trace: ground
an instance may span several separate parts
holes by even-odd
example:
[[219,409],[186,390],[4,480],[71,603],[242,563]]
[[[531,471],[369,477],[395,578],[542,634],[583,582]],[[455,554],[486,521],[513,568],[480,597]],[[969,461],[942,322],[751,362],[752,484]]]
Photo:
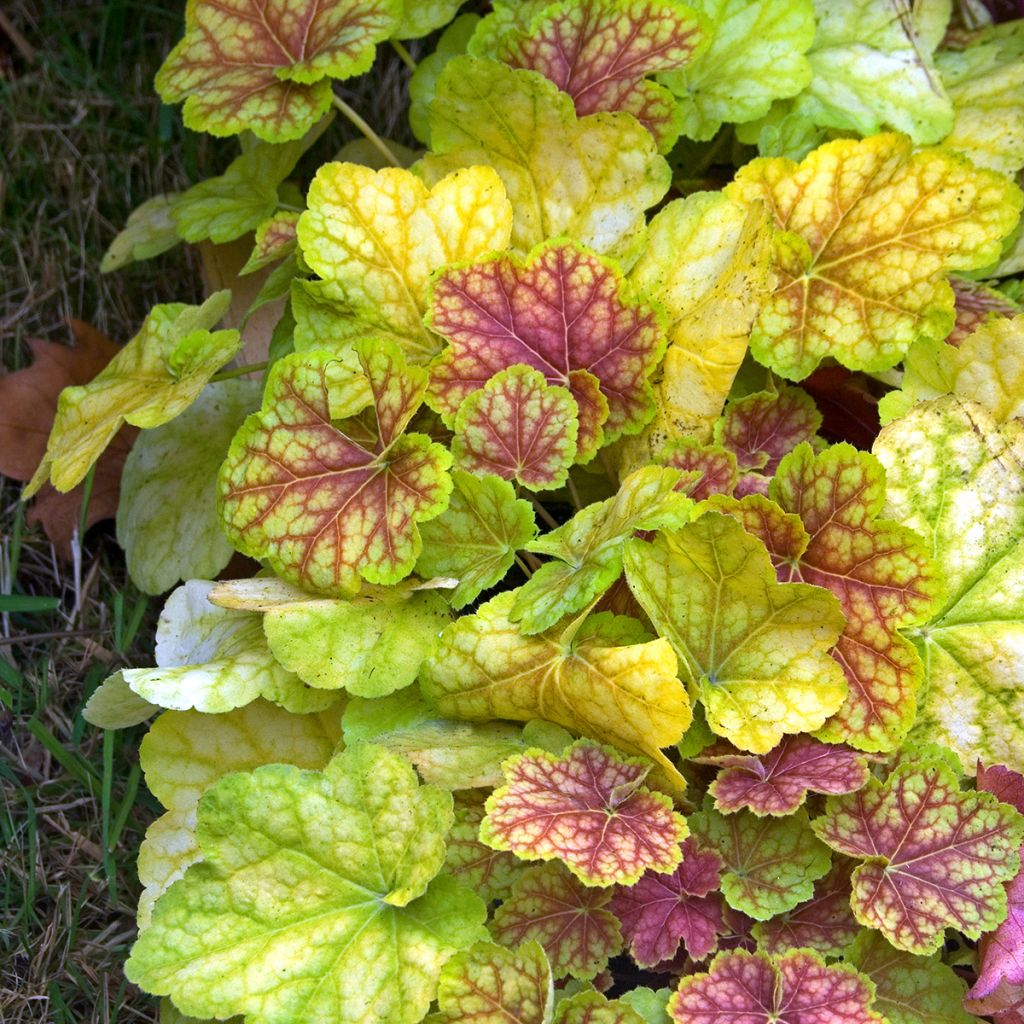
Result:
[[[156,1020],[155,1002],[126,983],[121,967],[134,936],[135,852],[158,807],[140,784],[137,751],[142,728],[106,735],[83,722],[80,711],[84,698],[113,668],[148,662],[159,599],[148,599],[129,584],[110,523],[91,529],[73,560],[61,561],[39,530],[26,529],[19,485],[0,477],[0,1020],[5,1024],[101,1024]],[[69,340],[68,317],[85,319],[118,341],[128,341],[155,301],[195,301],[201,291],[196,257],[184,248],[109,276],[98,273],[102,253],[134,207],[155,193],[174,190],[218,172],[237,151],[235,143],[185,133],[178,110],[163,106],[151,88],[154,71],[181,31],[185,1],[162,4],[139,0],[15,0],[0,7],[0,265],[0,350],[6,371],[26,365],[26,337]],[[403,108],[404,72],[394,53],[382,53],[372,79],[345,94],[385,134],[394,134]],[[23,595],[54,599],[56,607],[27,610]]]

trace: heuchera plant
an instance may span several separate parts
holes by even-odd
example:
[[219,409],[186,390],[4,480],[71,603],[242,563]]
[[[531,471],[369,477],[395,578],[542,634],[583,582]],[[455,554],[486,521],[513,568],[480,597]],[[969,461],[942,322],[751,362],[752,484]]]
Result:
[[[1024,332],[1020,171],[1024,163],[1024,21],[988,25],[981,5],[883,0],[497,0],[485,15],[458,13],[459,0],[191,0],[184,35],[156,79],[192,129],[241,138],[241,153],[221,176],[143,205],[110,247],[105,271],[187,241],[251,240],[245,272],[266,275],[254,305],[278,311],[266,365],[234,365],[240,332],[217,328],[231,296],[158,307],[98,378],[64,391],[45,458],[28,489],[77,486],[124,422],[143,429],[125,468],[117,530],[140,588],[170,594],[157,629],[156,667],[123,668],[91,696],[85,716],[108,729],[154,719],[139,754],[148,786],[164,807],[140,850],[140,933],[125,972],[164,1001],[161,1020],[244,1018],[250,1024],[667,1024],[963,1024],[974,1015],[1024,1022]],[[380,140],[331,84],[368,71],[377,48],[448,27],[411,75],[409,116],[422,152]],[[332,106],[359,125],[374,148],[352,147],[302,180],[295,165],[331,126]],[[869,451],[844,425],[882,397]],[[236,550],[256,561],[248,579],[214,582]]]

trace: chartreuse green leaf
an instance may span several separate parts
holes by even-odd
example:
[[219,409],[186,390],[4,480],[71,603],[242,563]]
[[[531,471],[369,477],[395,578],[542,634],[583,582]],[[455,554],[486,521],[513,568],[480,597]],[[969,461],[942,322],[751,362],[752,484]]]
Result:
[[166,712],[158,717],[140,745],[140,761],[149,789],[169,810],[149,826],[139,852],[138,873],[143,887],[138,910],[140,928],[148,925],[155,900],[201,856],[195,833],[196,807],[203,792],[218,779],[234,771],[247,771],[268,763],[286,763],[312,769],[321,768],[328,762],[340,736],[336,713],[296,715],[258,699],[245,707],[214,716],[193,711]]
[[178,588],[167,601],[157,624],[156,668],[123,669],[120,675],[134,693],[155,705],[176,710],[194,709],[208,713],[220,713],[246,705],[260,696],[296,713],[321,710],[337,700],[334,694],[310,688],[275,660],[265,640],[259,614],[216,607],[207,598],[215,584],[195,579]]
[[784,3],[760,0],[694,0],[692,7],[705,18],[709,28],[710,45],[691,60],[685,68],[665,74],[658,79],[676,94],[683,119],[682,132],[692,140],[710,140],[724,122],[744,123],[764,116],[774,100],[796,95],[811,81],[811,69],[805,54],[814,39],[815,27],[814,8],[811,0],[788,0]]
[[721,891],[730,906],[759,921],[764,921],[793,908],[813,895],[815,881],[828,873],[831,861],[828,848],[813,835],[806,810],[802,809],[782,818],[760,817],[746,810],[723,816],[706,805],[704,810],[689,819],[694,834],[703,846],[719,852],[723,861]]
[[155,85],[165,103],[183,102],[185,127],[221,136],[232,135],[247,129],[261,139],[277,143],[299,138],[328,111],[331,100],[331,79],[344,79],[368,70],[374,58],[375,44],[393,33],[403,12],[401,0],[305,0],[271,8],[255,0],[239,0],[226,8],[215,0],[195,0],[186,10],[186,34],[169,55],[157,73]]
[[297,247],[297,225],[300,213],[292,210],[275,210],[272,214],[260,221],[255,230],[253,251],[239,272],[240,275],[249,274],[293,255]]
[[126,225],[108,246],[100,265],[101,274],[113,272],[133,262],[150,259],[174,247],[180,240],[177,228],[171,216],[171,210],[176,199],[177,194],[158,194],[147,200],[131,212]]
[[944,756],[928,756],[900,762],[884,783],[873,777],[858,793],[828,798],[825,814],[814,822],[815,833],[836,851],[863,861],[853,872],[851,905],[859,922],[880,931],[896,948],[917,954],[930,954],[942,948],[945,927],[953,927],[971,939],[991,930],[1007,916],[1007,897],[1003,883],[1013,879],[1020,867],[1019,847],[1024,833],[1024,818],[1013,808],[985,792],[961,791],[958,775]]
[[953,107],[912,18],[872,0],[853,0],[840,4],[815,0],[816,28],[813,45],[807,55],[813,74],[807,89],[796,99],[796,111],[819,125],[870,136],[888,127],[907,134],[919,145],[940,142],[953,125]]
[[667,1005],[672,993],[670,989],[664,988],[656,991],[644,986],[640,986],[625,993],[621,996],[619,1001],[628,1005],[638,1013],[644,1024],[671,1024],[667,1009]]
[[635,257],[644,235],[644,211],[662,199],[672,179],[669,166],[658,154],[653,139],[631,114],[615,113],[576,118],[572,99],[536,71],[515,70],[492,60],[462,56],[451,59],[439,77],[430,114],[432,152],[418,166],[426,179],[433,183],[456,168],[477,164],[490,165],[501,176],[514,210],[512,246],[525,252],[549,238],[565,235],[600,253],[627,260]]
[[954,109],[953,127],[942,143],[965,154],[977,165],[1012,175],[1024,165],[1024,25],[1017,20],[999,26],[965,49],[940,51],[936,56],[936,64]]
[[428,189],[419,178],[404,169],[388,168],[378,171],[353,163],[327,163],[317,173],[308,193],[308,208],[298,220],[298,238],[304,261],[323,279],[322,298],[337,304],[330,337],[317,331],[317,348],[332,340],[346,342],[370,333],[385,333],[396,338],[411,361],[425,362],[440,350],[441,342],[423,323],[430,275],[445,264],[472,260],[507,246],[512,225],[512,208],[498,174],[488,166],[467,167],[443,177]]
[[695,1021],[718,1024],[737,1019],[749,1024],[884,1024],[881,1015],[871,1009],[873,986],[852,967],[842,964],[830,964],[810,950],[792,950],[775,958],[738,949],[719,954],[711,963],[708,972],[684,977],[669,1002],[669,1016],[678,1024],[690,1024]]
[[262,578],[223,584],[212,595],[212,600],[221,606],[263,612],[263,630],[275,659],[312,687],[329,690],[343,689],[358,697],[379,697],[411,685],[437,633],[449,620],[448,605],[434,589],[369,587],[350,599],[319,598],[280,581]]
[[[424,435],[404,431],[421,402],[426,385],[426,372],[408,365],[395,344],[371,337],[356,344],[357,370],[326,351],[297,354],[280,359],[271,369],[261,411],[249,417],[234,439],[219,478],[221,505],[229,539],[244,553],[266,559],[281,578],[325,594],[357,592],[361,579],[380,584],[395,583],[409,574],[421,550],[417,522],[437,517],[447,505],[451,484],[447,471],[452,459],[447,450]],[[353,416],[369,407],[371,438],[352,437],[331,421]]]
[[351,700],[346,708],[343,723],[346,742],[370,741],[402,755],[415,766],[424,780],[452,791],[498,785],[503,777],[500,765],[511,756],[522,752],[530,745],[524,738],[522,729],[508,722],[467,722],[442,718],[422,698],[415,688],[408,688],[382,698]]
[[906,136],[887,134],[861,140],[843,139],[821,146],[799,164],[781,158],[752,160],[724,191],[738,203],[766,202],[772,212],[777,230],[775,262],[779,281],[749,338],[754,358],[788,379],[803,379],[826,355],[853,369],[883,370],[895,365],[917,338],[944,338],[954,324],[954,295],[946,279],[948,271],[980,268],[998,258],[1001,239],[1013,229],[1022,205],[1021,191],[1003,175],[974,167],[961,157],[942,149],[915,150]]
[[449,577],[459,581],[449,597],[452,607],[458,609],[471,602],[483,591],[499,582],[514,562],[517,552],[537,535],[532,505],[524,499],[516,498],[513,484],[492,475],[478,477],[456,469],[452,474],[453,490],[448,508],[438,517],[420,528],[423,548],[415,567],[416,572],[425,577]]
[[[312,139],[301,138],[278,145],[258,142],[230,163],[223,174],[198,183],[174,198],[170,213],[180,237],[190,243],[208,239],[215,243],[229,242],[253,230],[276,211],[279,200],[278,188],[293,169]],[[309,133],[314,136],[321,132]]]
[[443,968],[438,986],[438,1012],[426,1018],[426,1024],[460,1024],[471,1021],[479,1024],[550,1024],[554,1001],[551,969],[544,951],[537,942],[531,941],[513,949],[487,942],[481,942],[451,958]]
[[361,745],[338,754],[320,774],[277,764],[227,776],[205,793],[199,804],[197,833],[204,858],[157,903],[150,926],[137,940],[125,970],[131,980],[156,994],[167,994],[186,1013],[217,1018],[243,1012],[251,1024],[297,1024],[317,1020],[364,1024],[384,1020],[412,1024],[422,1018],[435,992],[441,967],[455,953],[483,936],[484,904],[449,878],[434,878],[444,861],[444,837],[452,821],[452,797],[438,788],[418,785],[412,768],[400,758],[374,745]]
[[627,466],[647,464],[666,442],[689,437],[708,442],[747,350],[747,338],[773,286],[771,228],[768,213],[760,207],[746,211],[720,193],[699,193],[670,203],[651,220],[647,246],[629,276],[642,295],[664,308],[668,321],[668,345],[659,376],[655,377],[656,414],[654,420],[634,450],[627,448]]
[[509,617],[516,593],[508,591],[481,606],[475,615],[464,616],[444,630],[436,647],[421,670],[420,685],[425,697],[446,715],[478,721],[500,718],[522,721],[538,718],[653,759],[678,790],[686,785],[660,749],[679,741],[693,716],[685,689],[676,677],[677,663],[670,644],[664,639],[651,640],[637,621],[604,613],[534,636],[526,635]]
[[1024,770],[1024,690],[1020,689],[1020,654],[1024,639],[1024,431],[1018,419],[1000,426],[984,408],[953,396],[915,406],[905,416],[884,428],[873,448],[887,475],[885,514],[915,531],[931,550],[941,587],[931,619],[910,633],[924,663],[924,687],[915,735],[946,745],[958,755],[965,772],[974,773],[977,760]]
[[710,511],[695,522],[673,532],[662,532],[653,541],[631,540],[626,544],[624,562],[629,586],[661,635],[670,641],[680,660],[681,676],[703,705],[710,728],[744,750],[766,754],[785,734],[816,730],[843,704],[848,688],[840,666],[827,654],[842,631],[844,620],[837,598],[822,588],[801,583],[778,584],[765,546],[733,520]]
[[158,706],[137,695],[129,686],[123,675],[123,671],[118,671],[104,680],[91,695],[83,708],[83,718],[91,724],[103,729],[116,729],[127,728],[145,721],[159,710]]
[[428,146],[430,141],[429,109],[434,97],[438,79],[448,62],[465,53],[470,40],[481,20],[479,15],[466,13],[460,15],[445,28],[431,53],[420,59],[409,81],[409,124],[416,138]]
[[693,513],[693,501],[675,489],[682,475],[679,471],[666,467],[648,466],[625,477],[615,497],[589,505],[565,524],[529,543],[528,550],[549,555],[558,560],[542,566],[517,592],[511,615],[525,633],[532,634],[548,629],[565,616],[581,609],[614,583],[621,574],[624,544],[636,531],[672,528],[685,524]]
[[392,33],[393,37],[401,40],[416,39],[426,35],[450,22],[459,8],[466,0],[403,0],[403,9],[398,26]]
[[680,132],[680,117],[672,95],[663,87],[647,80],[648,76],[686,66],[704,39],[700,20],[692,9],[671,0],[586,0],[574,3],[499,3],[481,25],[469,49],[474,56],[493,57],[513,67],[538,71],[572,97],[578,116],[605,111],[623,111],[633,114],[654,136],[662,153],[671,149]]
[[65,492],[80,483],[124,423],[151,429],[174,419],[194,402],[211,376],[234,356],[241,344],[238,330],[210,331],[228,309],[230,291],[218,291],[198,307],[174,302],[153,307],[139,332],[89,384],[63,388],[45,454],[23,497],[32,497],[48,479],[57,490]]
[[642,1016],[630,1004],[622,1000],[611,1000],[595,990],[589,989],[565,998],[558,1003],[555,1011],[554,1024],[644,1024]]
[[928,957],[912,954],[896,949],[878,932],[863,929],[844,954],[844,959],[875,984],[875,1008],[891,1024],[970,1024],[977,1019],[963,1009],[963,1002],[967,987],[953,969],[942,962],[938,953]]
[[505,783],[488,797],[480,833],[480,842],[499,850],[507,850],[525,860],[560,860],[586,887],[635,883],[645,871],[671,872],[681,860],[680,842],[689,834],[683,817],[673,810],[671,798],[642,786],[651,766],[641,759],[619,757],[613,749],[580,739],[560,756],[534,748],[508,761],[504,767]]
[[125,553],[130,578],[140,590],[153,595],[164,592],[180,580],[215,577],[227,564],[234,552],[222,529],[216,503],[216,475],[233,437],[246,415],[259,405],[261,389],[257,381],[227,380],[208,384],[192,405],[173,421],[138,436],[124,464],[117,515],[117,537]]

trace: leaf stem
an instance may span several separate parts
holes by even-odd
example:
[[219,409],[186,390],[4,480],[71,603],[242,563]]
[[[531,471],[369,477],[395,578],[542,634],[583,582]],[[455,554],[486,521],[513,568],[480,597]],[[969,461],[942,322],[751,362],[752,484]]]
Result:
[[417,67],[417,63],[408,50],[401,42],[395,39],[391,39],[390,43],[392,47],[405,64],[414,73]]
[[553,530],[558,528],[559,524],[543,505],[536,496],[531,494],[529,499],[540,517],[549,528]]
[[269,365],[269,361],[265,361],[257,363],[248,364],[230,369],[219,371],[210,378],[211,383],[236,378],[251,373],[264,371]]
[[515,562],[519,568],[528,579],[532,576],[532,571],[523,558],[519,554],[515,554]]
[[332,91],[332,105],[342,113],[384,157],[388,163],[397,168],[401,168],[402,164],[392,151],[363,118],[350,106],[336,94]]

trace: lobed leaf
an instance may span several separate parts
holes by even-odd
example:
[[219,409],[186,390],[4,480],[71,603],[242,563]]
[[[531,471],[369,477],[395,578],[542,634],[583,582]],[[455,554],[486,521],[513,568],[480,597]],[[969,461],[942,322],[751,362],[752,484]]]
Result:
[[662,153],[670,150],[680,132],[680,120],[673,97],[664,88],[646,79],[657,72],[670,72],[687,64],[702,44],[700,19],[684,5],[663,0],[585,0],[581,3],[554,3],[526,5],[501,4],[479,27],[469,50],[476,56],[494,57],[513,67],[540,72],[572,98],[579,117],[604,111],[623,111],[634,115],[654,136]]
[[634,882],[647,870],[671,871],[680,860],[679,842],[688,834],[683,817],[673,811],[671,799],[641,786],[650,768],[640,759],[620,759],[611,749],[581,739],[560,757],[535,749],[509,760],[504,767],[506,783],[488,798],[480,835],[481,842],[528,860],[559,860],[588,887]]
[[505,900],[512,891],[514,883],[530,868],[508,851],[497,851],[479,842],[479,829],[484,816],[483,799],[470,794],[455,794],[454,821],[447,840],[445,870],[464,886],[471,889],[487,902],[497,899]]
[[622,951],[622,935],[615,911],[608,906],[612,896],[608,890],[583,885],[558,863],[547,863],[527,870],[519,875],[512,888],[494,914],[489,930],[497,941],[511,948],[525,941],[536,940],[545,949],[555,979],[568,975],[588,981],[607,967],[608,959]]
[[324,280],[315,294],[331,308],[329,334],[317,330],[313,346],[348,348],[353,340],[370,333],[393,336],[410,360],[423,364],[440,350],[441,342],[424,324],[430,275],[445,264],[473,260],[508,246],[513,211],[496,171],[484,166],[467,167],[442,177],[429,190],[418,177],[406,170],[391,168],[376,171],[354,163],[332,163],[322,165],[309,189],[307,208],[297,226],[299,246],[307,265]]
[[186,34],[168,56],[156,76],[155,85],[165,103],[184,102],[185,127],[223,136],[249,130],[260,139],[278,143],[298,138],[327,112],[331,102],[331,79],[344,79],[368,71],[374,57],[376,43],[390,36],[402,11],[400,0],[301,0],[297,3],[270,6],[257,0],[237,0],[226,7],[215,0],[196,0],[186,9]]
[[899,763],[884,784],[873,778],[857,793],[829,799],[825,815],[814,822],[815,833],[836,851],[865,860],[853,873],[852,908],[859,922],[881,931],[894,946],[912,953],[930,954],[942,946],[947,925],[974,939],[998,925],[1006,916],[1006,896],[1002,883],[1013,877],[1019,868],[1018,850],[1024,829],[1024,818],[986,793],[961,792],[957,775],[945,760],[937,757]]
[[601,614],[534,636],[525,635],[509,618],[516,593],[507,591],[446,628],[421,672],[420,685],[424,696],[444,714],[473,721],[487,721],[495,718],[523,721],[539,718],[654,760],[678,790],[686,785],[660,749],[678,741],[691,720],[691,710],[685,689],[676,677],[677,663],[670,645],[664,639],[650,640],[638,623],[625,617]]
[[750,335],[753,356],[787,379],[802,380],[828,355],[849,368],[879,371],[895,365],[917,337],[943,338],[953,325],[953,294],[945,278],[947,271],[980,268],[998,256],[999,240],[1013,228],[1022,204],[1021,192],[1001,174],[975,168],[960,157],[940,149],[913,150],[909,139],[893,133],[860,140],[839,140],[820,147],[799,164],[781,158],[755,160],[742,169],[725,193],[743,205],[758,201],[768,204],[778,231],[775,262],[780,282]]
[[[426,383],[425,372],[408,366],[397,347],[380,339],[366,339],[355,346],[361,373],[326,352],[291,355],[276,362],[270,371],[262,411],[249,418],[234,439],[219,478],[221,506],[228,535],[238,549],[254,557],[266,558],[281,578],[326,594],[356,592],[362,579],[379,584],[395,583],[411,571],[422,547],[416,523],[434,518],[445,509],[451,489],[449,452],[423,435],[403,432],[421,402]],[[370,405],[374,438],[361,444],[331,422],[354,415]]]
[[[228,776],[209,789],[200,802],[197,831],[204,858],[157,903],[151,924],[136,942],[125,973],[149,991],[170,996],[184,1013],[221,1018],[243,1012],[252,1024],[293,1024],[310,1019],[332,1019],[342,1024],[366,1024],[384,1019],[400,1024],[414,1024],[428,1009],[442,964],[480,937],[485,907],[475,896],[447,878],[433,879],[444,859],[444,837],[452,820],[451,796],[434,788],[418,786],[412,769],[400,758],[370,744],[339,753],[320,774],[278,764]],[[237,984],[240,971],[249,983]]]
[[630,540],[625,547],[624,563],[630,588],[662,636],[670,641],[680,660],[681,677],[702,702],[710,728],[743,749],[766,754],[785,734],[817,729],[842,705],[847,689],[841,671],[827,653],[842,629],[843,618],[837,600],[821,588],[804,584],[778,584],[763,544],[727,518],[711,511],[678,531],[660,533],[653,541]]
[[653,139],[630,113],[597,114],[577,119],[571,98],[537,72],[515,70],[495,61],[471,57],[455,57],[439,75],[430,114],[432,152],[418,165],[426,180],[434,182],[457,167],[485,163],[500,174],[514,209],[512,246],[524,252],[546,240],[564,235],[600,253],[628,261],[643,243],[644,211],[662,199],[670,183],[669,165],[657,154]]
[[22,497],[32,497],[48,479],[60,491],[68,491],[81,482],[125,422],[141,428],[155,428],[177,417],[195,401],[211,376],[237,353],[241,341],[237,330],[210,331],[226,312],[231,293],[221,290],[197,307],[176,303],[154,306],[137,335],[87,384],[63,388],[44,456]]
[[682,943],[690,959],[703,960],[716,949],[719,935],[726,932],[721,899],[710,894],[719,888],[722,861],[717,853],[700,847],[691,836],[681,844],[681,863],[670,873],[647,872],[633,886],[616,888],[610,908],[621,922],[633,958],[640,967],[652,967],[664,961],[674,960]]

